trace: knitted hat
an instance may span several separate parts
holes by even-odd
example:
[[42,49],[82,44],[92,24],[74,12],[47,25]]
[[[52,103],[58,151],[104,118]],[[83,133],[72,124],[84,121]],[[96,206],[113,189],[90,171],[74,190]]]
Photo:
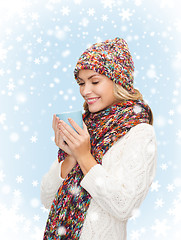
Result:
[[123,87],[130,92],[134,93],[133,83],[134,75],[134,65],[127,43],[122,39],[117,37],[117,38],[94,44],[89,48],[85,50],[85,51],[80,57],[77,63],[75,68],[74,73],[76,80],[78,80],[78,74],[79,70],[84,69],[88,69],[93,70],[99,73],[99,74],[103,74],[116,83],[120,84]]

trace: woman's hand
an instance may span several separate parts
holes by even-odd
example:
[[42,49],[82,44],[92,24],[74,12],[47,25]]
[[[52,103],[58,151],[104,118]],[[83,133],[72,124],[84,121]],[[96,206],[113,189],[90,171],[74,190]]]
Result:
[[86,175],[93,166],[97,165],[97,163],[93,156],[92,157],[91,151],[90,136],[86,126],[84,122],[83,123],[83,130],[74,120],[70,119],[69,120],[69,121],[73,128],[72,129],[69,125],[62,121],[60,121],[60,133],[62,137],[67,143],[67,145],[71,153],[71,154],[78,163],[84,175]]
[[91,154],[91,151],[90,136],[84,121],[83,124],[83,130],[74,120],[70,119],[69,120],[69,121],[72,126],[71,128],[68,124],[67,125],[64,121],[60,120],[60,125],[59,123],[60,128],[60,132],[61,138],[65,140],[67,144],[67,148],[69,152],[70,150],[72,157],[73,155],[79,163],[79,159],[83,159],[86,155],[87,156]]
[[68,146],[65,142],[61,133],[60,132],[59,126],[60,122],[59,118],[54,114],[53,117],[52,127],[54,131],[55,135],[55,144],[60,148],[65,151],[68,155],[71,155],[71,152]]

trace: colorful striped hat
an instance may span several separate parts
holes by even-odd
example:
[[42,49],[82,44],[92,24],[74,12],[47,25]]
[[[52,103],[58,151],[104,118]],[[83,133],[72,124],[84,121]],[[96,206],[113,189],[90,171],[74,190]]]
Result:
[[133,81],[134,79],[134,64],[127,44],[124,39],[116,37],[115,39],[111,40],[110,39],[103,42],[98,43],[94,44],[85,51],[80,57],[76,65],[74,72],[74,75],[77,81],[78,79],[78,74],[79,70],[84,69],[88,69],[93,70],[99,73],[99,74],[103,74],[116,83],[120,84],[123,87],[130,92],[134,93]]

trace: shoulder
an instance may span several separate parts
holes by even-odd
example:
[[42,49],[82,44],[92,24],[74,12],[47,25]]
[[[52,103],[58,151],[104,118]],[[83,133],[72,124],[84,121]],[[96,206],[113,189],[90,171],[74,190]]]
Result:
[[141,123],[137,125],[136,126],[131,128],[130,131],[125,135],[130,136],[135,136],[135,134],[138,134],[144,136],[142,137],[151,136],[155,137],[155,133],[154,128],[152,125],[145,123]]
[[125,138],[129,137],[130,138],[141,137],[145,138],[146,137],[153,137],[153,138],[155,137],[155,133],[154,128],[152,125],[145,123],[141,123],[131,128],[127,134],[126,133]]
[[119,175],[120,169],[130,169],[130,171],[136,171],[141,169],[145,169],[146,166],[153,166],[154,164],[153,171],[155,168],[156,164],[157,150],[157,146],[154,128],[153,126],[145,123],[141,123],[131,128],[124,136],[123,136],[117,141],[113,145],[105,155],[102,162],[104,167],[111,173],[114,174],[117,170]]
[[124,144],[131,146],[135,145],[135,147],[138,147],[138,145],[145,145],[146,142],[151,142],[156,145],[156,137],[154,128],[152,125],[144,123],[141,123],[133,127],[122,137],[114,144],[114,147],[120,147],[120,145],[126,145]]

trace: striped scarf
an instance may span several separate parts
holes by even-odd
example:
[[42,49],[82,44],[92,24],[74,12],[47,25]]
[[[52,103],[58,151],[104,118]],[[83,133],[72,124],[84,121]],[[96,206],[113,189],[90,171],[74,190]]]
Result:
[[[150,123],[151,110],[147,104],[140,100],[132,101],[134,100],[129,100],[115,104],[108,108],[96,113],[91,113],[87,111],[83,114],[83,119],[89,131],[91,144],[91,153],[99,165],[102,164],[102,158],[104,155],[119,138],[123,136],[133,127],[141,123]],[[84,176],[78,162],[67,176],[58,190],[50,210],[44,234],[44,240],[73,239],[79,239],[89,205],[91,200],[91,196],[84,188],[79,185]],[[59,162],[64,160],[67,154],[60,149],[59,148],[58,156]]]

